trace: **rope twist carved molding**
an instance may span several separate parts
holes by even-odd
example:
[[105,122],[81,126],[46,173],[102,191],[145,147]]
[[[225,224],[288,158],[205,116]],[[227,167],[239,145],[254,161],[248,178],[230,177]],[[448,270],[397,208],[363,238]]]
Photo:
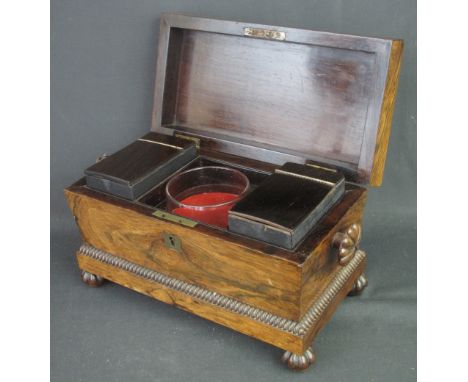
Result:
[[366,256],[363,251],[358,250],[352,260],[338,272],[336,276],[323,293],[304,316],[300,321],[295,321],[267,312],[263,310],[244,303],[232,298],[160,273],[128,261],[122,258],[101,250],[85,243],[79,249],[80,254],[134,274],[138,276],[160,284],[168,288],[185,294],[211,304],[218,306],[234,313],[242,315],[300,337],[304,337],[313,327],[318,321],[328,306],[343,287]]

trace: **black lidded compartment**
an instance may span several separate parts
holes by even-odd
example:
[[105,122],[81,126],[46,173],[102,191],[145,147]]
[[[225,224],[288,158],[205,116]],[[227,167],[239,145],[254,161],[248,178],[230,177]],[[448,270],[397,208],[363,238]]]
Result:
[[321,217],[343,196],[345,187],[345,180],[343,175],[339,170],[312,164],[303,165],[294,163],[287,163],[267,178],[255,189],[233,207],[229,213],[229,230],[236,233],[240,234],[288,249],[293,249],[306,236]]
[[89,167],[85,170],[86,182],[89,187],[101,191],[130,200],[135,200],[163,180],[194,159],[198,153],[194,142],[180,138],[157,133],[151,132],[122,149]]

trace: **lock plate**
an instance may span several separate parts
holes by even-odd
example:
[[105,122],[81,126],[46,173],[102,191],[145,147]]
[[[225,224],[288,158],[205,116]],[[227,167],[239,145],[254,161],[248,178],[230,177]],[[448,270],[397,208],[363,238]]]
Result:
[[177,235],[172,234],[168,233],[164,233],[164,241],[165,245],[168,249],[172,249],[177,251],[178,252],[182,251],[181,250],[181,241]]

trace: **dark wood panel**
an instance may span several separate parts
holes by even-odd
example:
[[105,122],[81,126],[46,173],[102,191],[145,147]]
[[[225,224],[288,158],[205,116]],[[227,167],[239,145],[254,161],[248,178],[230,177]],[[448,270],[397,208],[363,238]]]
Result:
[[178,84],[178,97],[175,118],[176,124],[198,130],[216,132],[250,141],[298,151],[305,156],[315,155],[348,163],[358,163],[372,87],[375,57],[371,53],[308,45],[293,44],[202,32],[185,31]]
[[[382,117],[381,113],[390,114],[394,104],[385,101],[395,95],[396,87],[385,88],[392,40],[343,35],[288,28],[189,17],[180,15],[166,15],[162,17],[152,130],[170,132],[181,130],[228,142],[224,146],[218,142],[217,147],[235,154],[237,149],[249,151],[249,158],[264,160],[266,151],[244,148],[251,146],[284,153],[288,158],[275,164],[281,165],[286,161],[300,162],[310,159],[340,166],[358,183],[369,183],[375,155],[380,163],[385,153],[382,149],[376,153],[376,146],[386,146],[388,134],[377,134]],[[244,28],[249,26],[285,32],[284,41],[248,37],[244,36]]]
[[165,165],[176,157],[184,154],[194,143],[187,140],[162,134],[149,133],[144,136],[89,167],[85,170],[85,174],[115,181],[119,183],[130,185],[136,183],[142,179]]

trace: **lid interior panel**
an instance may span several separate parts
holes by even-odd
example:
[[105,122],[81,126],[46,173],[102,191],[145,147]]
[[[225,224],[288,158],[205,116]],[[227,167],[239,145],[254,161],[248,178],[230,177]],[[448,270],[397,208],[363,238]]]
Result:
[[[205,29],[196,23],[189,28],[174,26],[168,27],[166,57],[158,62],[164,63],[164,79],[156,78],[163,83],[162,98],[154,103],[162,109],[156,120],[156,129],[175,128],[209,137],[221,137],[227,140],[293,154],[303,158],[318,159],[327,163],[342,164],[345,168],[363,172],[367,178],[371,169],[388,62],[388,40],[377,40],[346,36],[341,39],[327,33],[304,31],[305,35],[295,35],[286,28],[286,41],[247,37],[242,34],[242,25],[217,20],[220,24]],[[230,23],[223,33],[222,23]],[[234,35],[233,28],[241,32]]]

